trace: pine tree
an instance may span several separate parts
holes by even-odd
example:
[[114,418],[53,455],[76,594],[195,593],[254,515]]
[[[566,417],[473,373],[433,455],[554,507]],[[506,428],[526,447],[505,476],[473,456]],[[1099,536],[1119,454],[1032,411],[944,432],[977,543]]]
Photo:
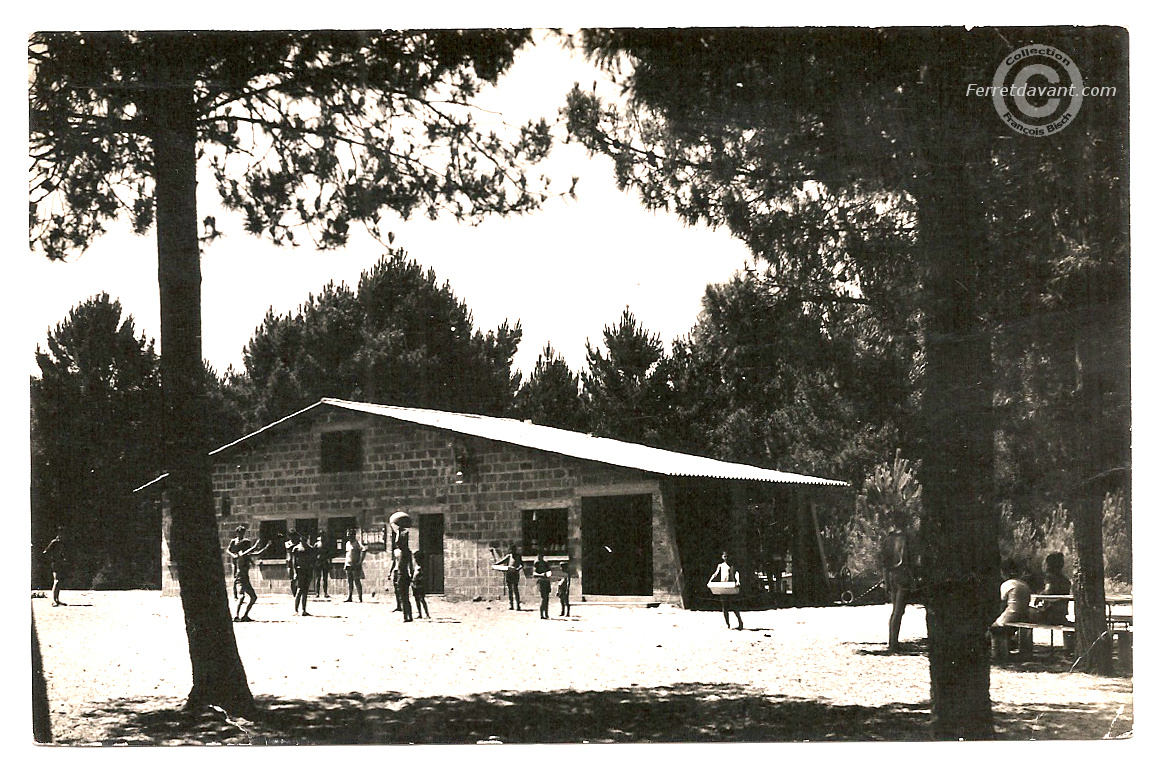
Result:
[[206,395],[201,342],[200,247],[220,234],[215,216],[197,216],[198,158],[209,171],[223,206],[242,215],[245,231],[291,246],[309,240],[322,249],[344,245],[354,224],[381,237],[384,212],[472,220],[533,210],[546,198],[546,188],[528,178],[526,169],[544,156],[552,142],[545,121],[529,124],[510,138],[475,125],[470,105],[484,83],[494,83],[530,38],[527,30],[412,32],[354,31],[298,32],[158,32],[36,33],[29,38],[31,191],[30,230],[32,244],[54,259],[82,249],[114,218],[127,218],[139,234],[156,225],[160,295],[166,489],[172,511],[172,556],[179,575],[193,677],[188,705],[214,704],[239,714],[253,709],[253,698],[237,651],[224,583],[205,435],[197,425]]

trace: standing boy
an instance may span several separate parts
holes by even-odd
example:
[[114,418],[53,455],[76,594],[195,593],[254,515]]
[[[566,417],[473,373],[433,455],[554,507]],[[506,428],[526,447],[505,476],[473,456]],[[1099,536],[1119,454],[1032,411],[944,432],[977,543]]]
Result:
[[296,577],[292,560],[292,550],[297,545],[300,540],[300,534],[295,530],[290,530],[288,539],[284,543],[286,567],[290,582],[291,593],[296,599],[298,586],[298,582]]
[[[247,539],[241,539],[242,547],[237,552],[229,551],[229,555],[234,562],[235,568],[235,579],[241,591],[236,608],[235,622],[248,622],[252,621],[249,614],[257,598],[256,592],[250,580],[250,569],[253,557],[262,553],[268,548],[272,540],[266,542],[263,546],[260,541],[251,545]],[[244,613],[241,611],[244,605]]]
[[558,596],[561,608],[560,616],[570,617],[570,605],[569,594],[571,579],[568,561],[565,560],[560,563],[560,574],[561,578],[558,587]]
[[899,634],[904,613],[915,583],[915,561],[908,534],[905,528],[903,517],[898,513],[893,513],[889,516],[887,533],[882,542],[881,560],[887,596],[891,604],[887,645],[889,651],[900,651]]
[[503,567],[504,575],[504,581],[509,602],[510,610],[521,610],[521,606],[519,586],[519,580],[523,566],[523,559],[516,546],[511,543],[509,554],[495,563],[498,566]]
[[239,596],[239,584],[236,558],[236,554],[246,547],[250,545],[249,541],[245,539],[245,535],[247,528],[245,525],[238,525],[235,529],[234,537],[229,541],[227,552],[230,558],[232,570],[233,578],[232,590],[233,598],[236,602]]
[[363,548],[357,537],[357,529],[348,529],[345,547],[344,568],[347,580],[347,597],[344,602],[351,602],[356,588],[358,596],[358,601],[362,603],[362,587],[361,583],[364,552]]
[[[740,583],[740,575],[737,569],[729,563],[728,553],[724,550],[721,554],[721,560],[709,581],[729,582]],[[729,612],[734,613],[737,619],[737,630],[743,630],[742,619],[736,602],[737,598],[733,595],[719,595],[726,626],[730,628]]]
[[550,565],[544,560],[544,556],[540,551],[534,564],[533,575],[537,581],[540,597],[540,619],[549,619],[550,574]]
[[295,532],[295,543],[290,552],[291,567],[297,585],[295,593],[295,613],[300,612],[301,616],[309,616],[307,609],[307,604],[312,578],[312,570],[316,557],[316,552],[309,542],[307,538],[298,536]]
[[59,528],[56,534],[46,547],[42,554],[48,561],[51,569],[53,581],[52,586],[52,607],[66,605],[60,599],[61,582],[65,563],[64,546]]
[[414,605],[417,618],[422,618],[424,609],[426,618],[430,618],[429,608],[426,599],[425,564],[425,556],[422,550],[417,550],[414,555],[414,563],[411,587],[414,599]]
[[315,548],[316,556],[314,571],[315,580],[314,585],[314,596],[329,599],[328,588],[328,580],[330,568],[330,552],[324,530],[317,533]]

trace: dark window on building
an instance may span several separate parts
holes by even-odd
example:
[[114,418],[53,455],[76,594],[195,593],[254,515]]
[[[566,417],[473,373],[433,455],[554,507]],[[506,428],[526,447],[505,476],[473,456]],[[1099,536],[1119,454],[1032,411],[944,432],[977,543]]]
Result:
[[285,559],[285,545],[287,530],[287,520],[280,520],[264,520],[260,521],[259,537],[262,543],[270,542],[269,546],[261,553],[261,560]]
[[522,515],[523,527],[523,539],[522,552],[529,557],[534,556],[541,552],[545,555],[567,555],[568,526],[567,522],[568,512],[567,508],[524,510]]
[[300,518],[294,519],[294,530],[307,539],[312,545],[316,538],[318,527],[318,519],[312,518]]
[[231,498],[226,494],[222,494],[220,501],[220,514],[222,518],[231,516]]
[[357,520],[353,517],[331,517],[326,519],[327,545],[330,549],[330,557],[337,557],[343,554],[347,531],[352,528],[357,528]]
[[325,432],[321,434],[321,473],[328,473],[361,471],[363,462],[363,432],[359,430]]

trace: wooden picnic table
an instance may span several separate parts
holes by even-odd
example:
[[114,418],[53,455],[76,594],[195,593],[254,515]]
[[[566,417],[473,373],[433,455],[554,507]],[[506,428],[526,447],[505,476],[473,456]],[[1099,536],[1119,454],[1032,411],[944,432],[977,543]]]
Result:
[[[1123,625],[1127,628],[1132,628],[1132,596],[1105,596],[1105,602],[1107,626],[1112,630],[1115,624]],[[1055,595],[1031,594],[1031,605],[1040,607],[1050,602],[1065,601],[1071,604],[1074,600],[1074,595]],[[1128,607],[1130,613],[1115,612],[1116,607],[1120,609]]]
[[[1124,665],[1132,668],[1132,596],[1105,596],[1106,616],[1106,633],[1111,641],[1117,639],[1119,650],[1119,656]],[[1051,649],[1053,645],[1053,631],[1059,631],[1063,634],[1074,630],[1073,624],[1061,625],[1033,624],[1026,623],[1014,625],[1026,631],[1020,634],[1029,639],[1032,651],[1032,629],[1051,629]],[[1074,595],[1054,595],[1032,594],[1031,605],[1040,606],[1050,602],[1065,601],[1073,603]],[[1122,613],[1127,608],[1130,613]]]

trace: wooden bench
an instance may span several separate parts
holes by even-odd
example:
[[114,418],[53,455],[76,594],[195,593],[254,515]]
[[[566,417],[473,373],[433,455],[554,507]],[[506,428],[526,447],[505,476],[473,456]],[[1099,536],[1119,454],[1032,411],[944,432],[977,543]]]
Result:
[[[1012,622],[1002,626],[1010,630],[1017,629],[1019,657],[1027,658],[1033,655],[1033,629],[1050,630],[1050,649],[1054,647],[1053,636],[1056,631],[1063,635],[1063,645],[1070,651],[1076,650],[1072,638],[1067,640],[1065,636],[1074,634],[1076,629],[1073,624],[1051,624],[1024,622]],[[1119,660],[1124,668],[1132,669],[1132,616],[1117,617],[1117,615],[1107,627],[1107,634],[1111,640],[1117,638]],[[1008,630],[996,629],[992,632],[995,655],[999,659],[1009,658]],[[1114,627],[1115,623],[1121,623],[1123,627]]]
[[1053,638],[1055,631],[1063,634],[1063,645],[1073,642],[1065,639],[1067,633],[1072,634],[1076,631],[1072,624],[1048,624],[1032,622],[1012,622],[1001,626],[1007,629],[996,629],[992,631],[994,650],[997,658],[1004,659],[1009,657],[1008,630],[1016,629],[1018,637],[1018,652],[1020,657],[1027,657],[1032,656],[1034,643],[1032,634],[1034,629],[1050,630],[1050,649],[1054,646]]

